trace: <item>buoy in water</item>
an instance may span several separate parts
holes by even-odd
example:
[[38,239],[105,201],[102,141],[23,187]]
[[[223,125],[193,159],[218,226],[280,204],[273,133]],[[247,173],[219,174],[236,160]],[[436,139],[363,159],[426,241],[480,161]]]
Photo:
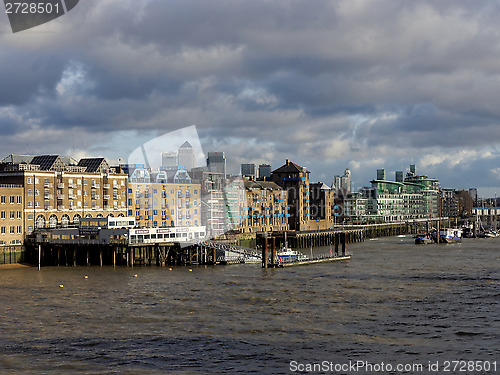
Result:
[[60,284],[59,287],[62,288],[63,288],[63,284]]
[[85,274],[84,279],[88,279],[88,276],[86,275]]

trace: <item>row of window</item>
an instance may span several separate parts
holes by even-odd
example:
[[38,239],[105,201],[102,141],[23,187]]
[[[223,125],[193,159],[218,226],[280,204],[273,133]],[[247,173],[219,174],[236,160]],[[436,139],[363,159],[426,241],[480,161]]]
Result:
[[[23,241],[15,239],[17,240],[12,240],[10,241],[10,245],[21,245]],[[6,242],[2,240],[0,240],[0,246],[2,246],[6,245]]]
[[[15,196],[11,195],[9,201],[10,204],[21,204],[22,202],[22,196]],[[7,196],[1,196],[0,199],[0,203],[2,204],[6,204],[7,202]]]
[[[22,212],[20,211],[10,211],[10,219],[15,219],[16,217],[19,219],[23,218],[22,217]],[[7,217],[7,212],[5,211],[1,211],[0,214],[0,219],[6,219]]]
[[[35,184],[40,184],[40,178],[36,177],[33,179],[32,177],[28,177],[27,180],[27,184],[33,184],[33,180]],[[113,180],[113,186],[125,186],[125,181],[122,179],[119,184],[116,180]],[[91,179],[91,182],[92,186],[98,186],[97,181],[101,180]],[[50,178],[44,178],[44,184],[52,184]],[[78,185],[82,185],[82,179],[76,179],[76,184]],[[68,179],[68,185],[72,185],[74,184],[74,180],[72,179]],[[83,179],[83,185],[88,185],[88,179]]]
[[[144,224],[138,221],[137,220],[136,224],[142,227],[149,228],[157,228],[159,223],[157,222],[159,221],[153,221],[152,223],[149,221],[145,221]],[[176,226],[175,222],[173,220],[168,222],[166,221],[162,221],[161,223],[161,227],[174,226]],[[183,222],[182,220],[181,220],[177,222],[177,226],[183,226],[184,225],[189,226],[193,225],[191,220]],[[198,220],[194,220],[194,226],[198,226],[199,225]]]
[[[16,234],[16,230],[17,230],[17,234],[21,234],[22,232],[22,226],[10,226],[9,234]],[[0,228],[0,234],[7,234],[7,227],[3,226],[1,227]]]
[[[185,192],[187,194],[191,193],[190,192],[189,188],[184,191],[182,189],[178,189],[178,193],[181,194]],[[142,196],[142,194],[141,190],[137,190],[136,193],[136,195]],[[170,192],[170,194],[174,195],[175,193],[175,189],[171,189]],[[167,190],[162,190],[163,195],[168,196],[168,193],[165,191]],[[158,189],[153,189],[153,194],[157,194],[158,193]],[[149,190],[144,190],[144,194],[147,195],[149,195]],[[198,190],[196,189],[195,188],[193,192],[195,195],[198,194]],[[129,188],[129,194],[131,194],[133,193],[133,189],[131,188]]]
[[[45,188],[44,193],[44,194],[47,199],[52,197],[49,190]],[[75,197],[76,195],[74,194],[72,189],[68,189],[68,197],[71,198]],[[97,195],[95,191],[91,191],[92,199],[99,199],[99,195]],[[113,199],[119,199],[119,196],[117,191],[113,191]],[[27,190],[27,195],[29,196],[33,196],[33,192],[32,188]],[[36,189],[35,190],[35,196],[39,196],[40,194],[40,190]],[[81,196],[82,195],[82,191],[81,190],[77,190],[77,196]],[[88,192],[89,191],[85,190],[83,192],[83,196],[88,196]],[[108,199],[112,196],[110,195],[106,195],[102,197],[105,199]],[[58,193],[58,199],[63,199],[64,196]],[[121,191],[121,196],[125,196],[125,191]],[[19,195],[18,199],[18,203],[22,202]],[[11,200],[12,202],[12,198],[11,196]]]
[[[33,200],[27,202],[27,207],[32,209],[34,205],[35,208],[41,207],[41,202],[36,200],[33,205]],[[78,201],[74,205],[73,201],[69,201],[68,204],[68,208],[71,209],[75,207],[82,207],[82,202]],[[45,201],[44,204],[44,208],[47,209],[52,209],[52,206],[50,205],[50,201]],[[93,200],[91,204],[92,208],[98,208],[99,206],[95,200]],[[119,208],[118,207],[118,202],[114,201],[112,207],[115,209]],[[88,207],[89,205],[89,201],[84,201],[83,203],[83,207]],[[120,207],[123,208],[125,207],[125,202],[120,202]],[[64,205],[58,204],[58,209],[64,209]],[[108,205],[104,205],[103,209],[109,209],[111,206]]]

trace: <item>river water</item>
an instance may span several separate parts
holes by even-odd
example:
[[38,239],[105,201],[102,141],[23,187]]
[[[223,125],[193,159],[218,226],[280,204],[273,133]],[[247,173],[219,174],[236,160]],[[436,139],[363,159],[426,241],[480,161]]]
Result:
[[[277,269],[263,269],[258,265],[159,268],[155,267],[55,267],[0,270],[0,373],[29,374],[200,374],[245,373],[266,374],[323,371],[336,374],[391,373],[465,373],[456,371],[445,372],[445,361],[490,361],[492,370],[466,373],[494,373],[493,360],[500,374],[500,239],[466,239],[462,244],[444,245],[414,245],[411,236],[383,238],[347,246],[353,256],[350,261]],[[356,368],[337,367],[350,362],[363,361],[374,366],[384,363],[386,367]],[[406,364],[404,371],[388,370],[387,365]],[[428,363],[437,364],[431,371]]]

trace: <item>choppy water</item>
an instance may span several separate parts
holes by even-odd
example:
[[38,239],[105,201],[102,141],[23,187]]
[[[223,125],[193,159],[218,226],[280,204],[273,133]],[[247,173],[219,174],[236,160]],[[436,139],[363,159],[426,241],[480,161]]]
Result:
[[497,360],[497,373],[500,368],[500,238],[469,240],[453,245],[414,245],[411,237],[392,237],[350,245],[351,261],[263,271],[258,265],[175,268],[138,267],[132,268],[67,267],[29,268],[0,271],[0,373],[31,374],[109,374],[290,373],[290,362],[312,364],[324,361],[342,364],[351,361],[383,362],[393,364],[423,363],[450,360]]

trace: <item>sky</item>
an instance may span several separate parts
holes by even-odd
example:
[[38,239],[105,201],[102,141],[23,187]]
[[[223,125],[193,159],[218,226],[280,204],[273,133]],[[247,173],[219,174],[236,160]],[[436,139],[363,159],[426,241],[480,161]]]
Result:
[[195,124],[204,152],[225,151],[229,171],[237,174],[241,163],[270,163],[275,169],[289,159],[311,170],[311,180],[331,184],[333,176],[350,167],[354,188],[368,186],[379,168],[386,168],[388,179],[394,179],[394,170],[408,170],[410,164],[416,164],[418,173],[439,179],[443,188],[478,188],[480,197],[500,194],[500,3],[496,1],[343,0],[82,0],[72,11],[54,21],[13,34],[5,13],[0,11],[0,148],[2,157],[12,153],[58,154],[76,157],[103,156],[113,161],[126,160],[131,151],[160,136]]

